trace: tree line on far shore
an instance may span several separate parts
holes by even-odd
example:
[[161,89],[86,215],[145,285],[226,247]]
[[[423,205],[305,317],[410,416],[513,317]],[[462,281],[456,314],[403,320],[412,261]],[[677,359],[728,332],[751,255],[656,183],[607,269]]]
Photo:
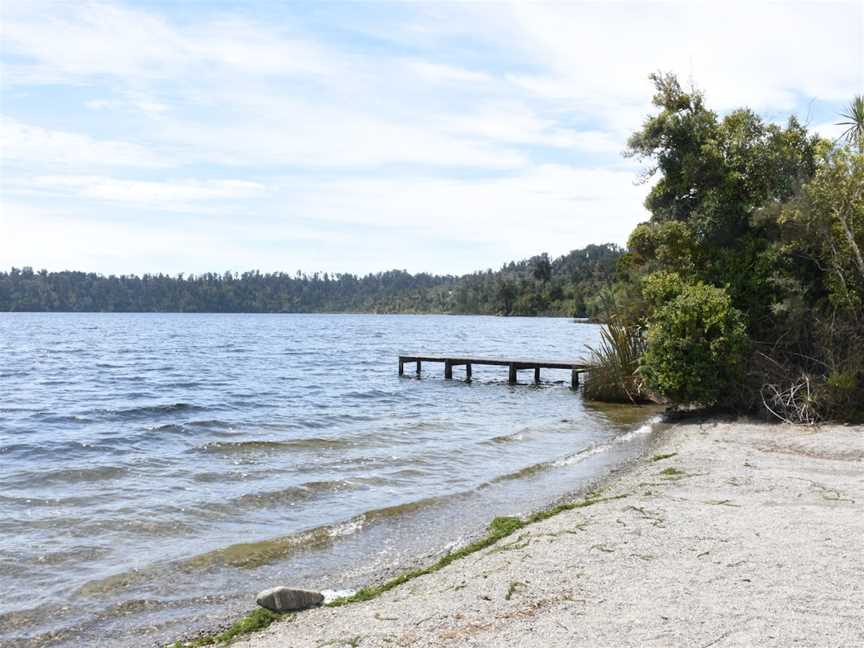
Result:
[[26,268],[0,272],[0,311],[115,312],[238,312],[271,313],[355,312],[366,313],[437,313],[592,317],[608,310],[616,265],[624,250],[612,244],[588,246],[551,260],[547,254],[505,264],[499,271],[488,270],[462,276],[413,274],[400,270],[357,276],[352,274],[231,272],[193,275],[106,275],[74,271],[51,272]]

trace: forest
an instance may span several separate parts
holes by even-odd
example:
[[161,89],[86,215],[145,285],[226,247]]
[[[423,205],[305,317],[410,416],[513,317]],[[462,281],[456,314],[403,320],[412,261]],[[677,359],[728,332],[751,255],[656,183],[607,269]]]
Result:
[[162,274],[108,276],[78,271],[51,272],[26,268],[0,272],[0,311],[133,312],[197,312],[322,313],[341,312],[366,313],[432,313],[592,317],[608,310],[617,262],[624,250],[612,244],[588,246],[551,260],[546,253],[516,262],[509,262],[497,271],[487,270],[462,276],[415,274],[397,270],[359,276],[352,274],[233,272],[170,276]]

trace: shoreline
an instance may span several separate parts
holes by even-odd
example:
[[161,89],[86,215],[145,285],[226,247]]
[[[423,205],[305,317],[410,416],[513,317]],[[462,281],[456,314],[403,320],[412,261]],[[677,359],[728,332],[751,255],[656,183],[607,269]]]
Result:
[[[657,431],[669,426],[660,410],[654,406],[638,407],[601,404],[604,410],[612,409],[607,413],[619,422],[626,421],[631,428],[601,446],[601,451],[591,450],[587,453],[589,458],[596,454],[601,456],[622,444],[642,443],[641,453],[618,462],[571,489],[549,496],[520,511],[501,513],[504,517],[518,516],[526,520],[532,517],[547,515],[549,511],[589,500],[604,489],[607,483],[641,463],[654,447]],[[402,579],[407,574],[425,570],[477,543],[487,539],[492,524],[500,518],[490,518],[483,524],[478,523],[469,529],[451,529],[444,534],[437,546],[421,552],[401,554],[397,563],[391,564],[372,562],[360,570],[366,576],[365,580],[349,579],[355,581],[350,585],[332,586],[317,588],[325,597],[324,607],[345,605],[355,595],[362,590],[379,588],[394,580]],[[265,627],[279,615],[262,619],[255,615],[266,611],[259,607],[250,608],[243,616],[227,616],[216,622],[182,635],[168,644],[158,643],[153,646],[177,648],[195,645],[209,638],[212,642],[199,645],[224,645],[214,639],[254,618],[254,628],[244,630],[243,634],[260,631],[259,622]],[[346,573],[337,574],[337,582],[346,580]],[[622,406],[629,411],[623,415],[617,411]],[[314,582],[304,587],[316,589]],[[542,464],[528,466],[532,471]],[[254,598],[250,597],[250,607]]]
[[[603,496],[541,516],[434,570],[425,570],[366,601],[306,611],[236,640],[232,645],[265,648],[287,645],[425,646],[694,645],[716,641],[716,645],[787,645],[793,641],[809,645],[853,645],[864,640],[864,567],[852,557],[864,552],[864,427],[828,426],[810,430],[767,422],[675,422],[658,433],[644,457],[619,467],[598,481]],[[834,552],[826,553],[819,533],[830,527]],[[755,613],[767,604],[772,614]]]

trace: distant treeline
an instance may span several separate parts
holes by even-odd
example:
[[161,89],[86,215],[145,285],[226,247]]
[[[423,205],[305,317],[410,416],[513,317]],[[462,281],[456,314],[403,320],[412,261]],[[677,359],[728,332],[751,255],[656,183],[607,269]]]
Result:
[[144,312],[291,312],[446,313],[471,314],[592,316],[604,312],[613,296],[609,288],[615,278],[616,263],[624,251],[614,244],[592,245],[552,260],[545,253],[520,262],[510,262],[497,271],[488,270],[462,276],[414,274],[398,270],[365,275],[316,273],[312,275],[258,272],[188,275],[108,275],[71,271],[54,272],[12,268],[10,272],[0,272],[0,311]]

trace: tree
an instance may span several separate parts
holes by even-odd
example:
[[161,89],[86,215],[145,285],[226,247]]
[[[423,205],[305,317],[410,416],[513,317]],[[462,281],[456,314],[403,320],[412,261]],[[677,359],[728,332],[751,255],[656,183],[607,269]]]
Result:
[[547,283],[552,278],[552,267],[547,253],[544,253],[531,259],[531,262],[533,266],[532,274],[535,279],[543,283]]
[[846,142],[851,146],[856,146],[859,154],[864,155],[864,95],[858,95],[850,102],[846,113],[841,113],[841,117],[845,118],[845,120],[837,123],[836,125],[847,127],[839,139]]
[[813,180],[803,187],[800,195],[785,205],[779,219],[787,241],[785,249],[787,253],[804,255],[825,271],[830,302],[836,307],[848,308],[857,313],[864,304],[864,184],[864,155],[854,153],[842,147],[827,153]]

